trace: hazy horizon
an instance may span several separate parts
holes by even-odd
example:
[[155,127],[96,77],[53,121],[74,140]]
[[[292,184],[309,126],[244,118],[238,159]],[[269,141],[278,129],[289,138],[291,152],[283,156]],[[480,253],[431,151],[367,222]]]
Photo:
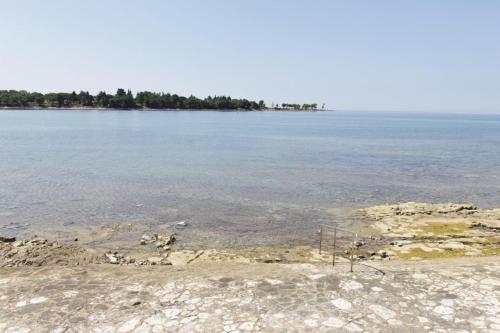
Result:
[[317,103],[336,110],[500,113],[500,45],[494,41],[500,33],[500,3],[493,1],[406,1],[353,2],[331,1],[285,1],[268,2],[261,0],[251,2],[222,0],[217,2],[189,1],[74,1],[70,3],[60,0],[45,2],[27,1],[2,1],[0,39],[0,88],[43,92],[83,90],[93,93],[103,90],[114,93],[117,88],[168,92],[203,97],[210,95],[229,95],[236,98],[263,99],[269,106],[273,103]]

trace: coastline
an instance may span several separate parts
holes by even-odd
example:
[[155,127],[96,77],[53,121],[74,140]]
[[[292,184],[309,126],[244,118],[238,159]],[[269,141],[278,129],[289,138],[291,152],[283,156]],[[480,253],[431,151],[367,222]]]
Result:
[[[202,332],[206,331],[241,332],[280,332],[285,330],[329,332],[334,331],[356,332],[393,329],[397,331],[437,331],[463,328],[474,331],[495,331],[499,326],[500,305],[495,300],[500,293],[500,272],[499,237],[500,209],[483,210],[469,204],[428,204],[411,202],[399,204],[368,207],[360,211],[371,223],[357,225],[352,230],[360,236],[354,245],[351,238],[339,235],[334,266],[330,234],[324,229],[322,251],[316,246],[292,246],[282,245],[254,247],[189,249],[177,248],[174,231],[144,236],[134,242],[143,252],[122,253],[118,250],[104,252],[79,246],[78,239],[63,243],[37,238],[29,240],[0,238],[0,332],[56,331],[97,332]],[[481,246],[491,246],[497,251],[480,252]],[[355,258],[353,270],[350,258]]]
[[132,108],[128,109],[116,108],[94,107],[45,107],[9,107],[1,106],[0,110],[14,110],[21,111],[25,110],[29,111],[32,110],[49,110],[47,111],[56,110],[64,110],[101,111],[178,111],[201,112],[211,111],[216,112],[309,112],[332,112],[337,111],[332,109],[318,110],[295,110],[267,108],[265,109],[190,109],[168,108],[164,109],[158,108]]
[[313,240],[304,240],[303,245],[299,242],[268,245],[238,246],[193,246],[183,243],[181,235],[189,225],[182,221],[158,229],[156,233],[144,234],[138,239],[130,239],[130,235],[136,235],[140,225],[128,224],[97,227],[93,230],[79,233],[77,238],[69,240],[45,239],[35,236],[31,239],[19,240],[14,237],[0,236],[0,267],[42,266],[57,263],[64,265],[80,265],[85,263],[135,265],[185,265],[193,263],[227,262],[232,263],[331,263],[335,252],[335,261],[359,263],[370,261],[440,259],[491,256],[500,256],[500,208],[480,209],[471,204],[434,204],[409,202],[400,204],[375,206],[359,209],[361,219],[349,229],[320,225],[317,234],[312,234]]

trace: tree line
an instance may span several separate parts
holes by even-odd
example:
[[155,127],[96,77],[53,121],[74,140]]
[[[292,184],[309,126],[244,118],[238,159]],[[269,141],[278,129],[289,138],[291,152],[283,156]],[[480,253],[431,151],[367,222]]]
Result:
[[[307,104],[301,104],[303,105],[298,104],[294,104],[282,103],[281,105],[281,109],[290,110],[316,110],[319,108],[318,107],[317,103]],[[279,108],[279,105],[277,105],[277,108]],[[324,105],[322,107],[324,110]]]
[[192,95],[188,97],[167,93],[160,93],[145,91],[138,92],[134,95],[131,91],[119,88],[114,95],[101,91],[97,95],[93,95],[86,91],[66,93],[62,92],[56,93],[48,93],[44,94],[37,92],[30,92],[22,90],[0,90],[0,107],[38,107],[42,108],[53,107],[58,107],[62,108],[71,107],[95,107],[117,109],[135,109],[139,108],[156,109],[206,109],[229,110],[233,109],[256,110],[266,109],[266,106],[263,100],[257,102],[245,99],[235,99],[228,96],[209,96],[203,99],[198,98]]

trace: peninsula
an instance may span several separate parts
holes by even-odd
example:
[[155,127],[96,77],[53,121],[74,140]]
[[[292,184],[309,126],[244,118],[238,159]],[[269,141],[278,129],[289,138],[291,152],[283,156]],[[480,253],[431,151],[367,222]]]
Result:
[[129,110],[133,109],[184,110],[279,110],[312,111],[317,110],[317,104],[293,104],[285,103],[267,108],[263,100],[258,101],[232,98],[228,96],[209,96],[202,99],[191,95],[187,97],[174,94],[160,92],[140,91],[134,95],[131,90],[119,88],[114,95],[101,91],[96,95],[92,95],[88,91],[72,92],[54,92],[48,93],[30,92],[23,90],[0,90],[0,108],[35,108],[39,109],[48,108],[96,108]]

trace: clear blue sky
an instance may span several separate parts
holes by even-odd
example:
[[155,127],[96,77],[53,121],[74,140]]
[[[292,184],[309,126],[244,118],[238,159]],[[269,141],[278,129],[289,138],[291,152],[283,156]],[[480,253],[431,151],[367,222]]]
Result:
[[104,90],[112,93],[119,87],[137,90],[167,91],[181,94],[203,96],[216,94],[263,99],[267,102],[324,102],[331,108],[357,110],[399,110],[500,112],[500,1],[444,0],[345,1],[201,0],[197,1],[51,0],[46,1],[0,0],[0,89],[21,89],[41,91]]

